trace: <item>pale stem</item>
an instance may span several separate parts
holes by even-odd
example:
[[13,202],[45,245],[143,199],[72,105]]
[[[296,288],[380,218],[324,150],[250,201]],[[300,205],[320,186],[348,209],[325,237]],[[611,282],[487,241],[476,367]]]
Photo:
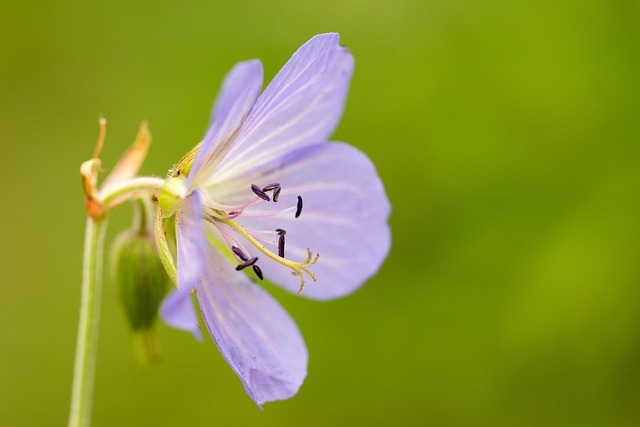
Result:
[[100,295],[102,279],[103,250],[107,219],[95,220],[89,217],[87,221],[85,239],[83,267],[81,303],[76,352],[69,427],[87,427],[90,421],[95,363],[99,321]]

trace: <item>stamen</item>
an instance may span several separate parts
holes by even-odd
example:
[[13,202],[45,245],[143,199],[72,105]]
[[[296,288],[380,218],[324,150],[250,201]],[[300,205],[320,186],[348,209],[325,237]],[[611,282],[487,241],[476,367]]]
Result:
[[285,258],[285,250],[284,252],[285,246],[285,234],[284,232],[280,234],[279,233],[278,250],[278,254],[281,258]]
[[219,231],[226,243],[230,248],[236,247],[241,251],[244,258],[240,259],[245,262],[248,258],[245,254],[246,250],[243,245],[236,240],[230,230],[223,226],[215,217],[205,216],[204,219],[214,226]]
[[281,187],[279,183],[272,183],[262,188],[262,191],[265,193],[269,191],[273,191],[273,195],[272,197],[274,202],[277,202],[281,191]]
[[263,280],[263,275],[262,271],[256,264],[252,265],[253,270],[256,275],[257,275],[260,280]]
[[243,263],[236,266],[236,271],[240,271],[247,267],[252,266],[254,266],[254,271],[255,269],[255,264],[259,258],[255,257],[248,260]]
[[[319,254],[313,255],[310,249],[307,249],[307,255],[306,260],[299,262],[295,262],[285,258],[271,251],[264,246],[251,234],[243,227],[233,220],[217,219],[215,221],[228,226],[237,232],[257,248],[261,252],[273,260],[291,269],[293,275],[299,277],[300,283],[299,294],[302,290],[305,283],[305,274],[316,282],[316,276],[307,268],[315,264],[319,258]],[[284,241],[283,237],[286,233],[285,230],[277,229],[276,233],[280,236],[279,241],[279,253],[281,245],[284,251]],[[251,265],[257,276],[262,279],[262,271],[257,265]]]
[[300,215],[302,211],[303,205],[303,201],[301,196],[299,194],[297,197],[297,204],[296,209],[295,218],[298,218]]
[[212,203],[208,206],[208,210],[211,215],[216,218],[223,219],[233,219],[237,217],[243,213],[245,209],[263,200],[259,197],[257,197],[252,199],[241,205],[227,205],[219,203]]
[[[290,212],[294,214],[296,206],[294,205],[281,210],[265,211],[242,212],[243,218],[261,218],[281,216]],[[239,214],[235,216],[228,216],[216,215],[216,219],[227,220],[232,220],[241,214]],[[260,203],[261,199],[257,198]]]
[[233,252],[239,259],[243,261],[247,261],[248,259],[246,255],[244,254],[240,248],[236,246],[232,246],[232,248],[231,248]]
[[266,201],[270,201],[270,197],[262,190],[257,186],[255,184],[251,184],[251,188],[252,190],[257,196]]

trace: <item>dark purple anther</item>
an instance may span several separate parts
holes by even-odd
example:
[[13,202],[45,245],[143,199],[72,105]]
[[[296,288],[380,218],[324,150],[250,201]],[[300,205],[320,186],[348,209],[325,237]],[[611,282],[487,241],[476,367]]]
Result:
[[236,270],[239,271],[249,266],[254,266],[258,259],[259,258],[255,257],[248,260],[243,263],[236,266]]
[[274,202],[277,202],[281,189],[280,184],[278,183],[272,183],[262,188],[262,191],[265,193],[269,191],[273,191],[273,195],[272,197]]
[[272,183],[262,188],[262,191],[265,192],[277,189],[278,188],[280,188],[280,184],[278,183]]
[[285,256],[285,251],[284,253],[285,245],[285,234],[283,233],[281,234],[279,234],[278,249],[278,255],[282,258],[286,257]]
[[254,265],[252,266],[253,270],[260,280],[263,280],[263,275],[262,270],[256,265]]
[[303,206],[303,202],[302,197],[298,195],[297,198],[297,205],[296,209],[295,218],[298,218],[300,215],[302,211]]
[[233,252],[239,259],[243,261],[247,261],[248,257],[243,253],[241,249],[236,246],[232,246],[232,248],[231,248]]
[[253,184],[251,184],[251,188],[252,190],[257,196],[266,201],[270,201],[270,197],[262,190],[257,186]]

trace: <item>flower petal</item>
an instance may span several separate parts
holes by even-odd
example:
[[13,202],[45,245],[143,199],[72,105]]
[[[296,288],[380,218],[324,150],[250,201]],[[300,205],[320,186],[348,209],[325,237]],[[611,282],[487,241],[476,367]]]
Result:
[[[255,230],[286,230],[285,257],[294,261],[305,261],[308,248],[320,254],[318,262],[309,268],[317,277],[316,283],[307,278],[302,295],[310,298],[323,300],[344,296],[354,291],[379,269],[390,248],[390,230],[388,224],[390,206],[382,184],[372,163],[362,152],[351,146],[341,143],[318,144],[295,151],[271,166],[269,173],[262,177],[255,176],[246,178],[260,185],[270,182],[279,182],[282,189],[277,205],[269,202],[261,202],[247,209],[238,221],[245,226]],[[299,292],[299,279],[291,274],[289,269],[263,256],[259,263],[267,278],[293,292]],[[293,210],[274,216],[259,216],[278,208],[296,205],[298,194],[303,197],[303,207],[300,217],[296,219]],[[247,182],[242,187],[249,188]]]
[[285,310],[268,294],[260,287],[253,283],[243,274],[236,271],[226,258],[210,246],[210,260],[207,273],[204,277],[202,284],[197,287],[197,294],[205,321],[210,333],[224,358],[240,378],[249,396],[260,406],[266,402],[290,398],[297,393],[306,376],[308,356],[305,344],[297,326]]
[[260,96],[228,153],[207,184],[233,179],[234,176],[259,167],[292,150],[310,144],[325,141],[335,130],[343,111],[354,64],[353,57],[347,49],[339,45],[339,34],[330,33],[315,36],[298,49]]
[[202,205],[198,191],[195,191],[186,198],[176,213],[176,235],[177,257],[177,271],[178,287],[181,288],[193,289],[200,280],[206,270],[208,252],[207,251],[207,242],[202,220]]
[[170,293],[163,301],[160,307],[160,316],[166,324],[176,329],[187,331],[192,333],[197,340],[202,341],[202,336],[197,315],[194,308],[193,303],[190,297],[191,293],[190,289],[182,288],[184,289],[177,289]]
[[256,101],[262,87],[263,71],[261,62],[257,59],[236,64],[225,78],[215,104],[212,114],[212,124],[208,130],[194,160],[192,168],[187,181],[188,188],[192,188],[208,177],[213,169],[234,140],[234,135],[238,130]]
[[202,206],[198,192],[194,192],[183,202],[176,214],[177,275],[178,283],[178,289],[170,294],[163,302],[160,311],[161,316],[168,325],[178,329],[189,331],[198,339],[202,340],[197,316],[190,297],[191,293],[206,271],[208,259],[207,241],[202,224]]

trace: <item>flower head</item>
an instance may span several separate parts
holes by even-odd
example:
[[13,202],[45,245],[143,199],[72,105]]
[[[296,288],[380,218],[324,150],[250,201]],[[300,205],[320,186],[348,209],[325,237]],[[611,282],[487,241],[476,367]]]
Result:
[[374,166],[364,154],[349,145],[328,141],[342,114],[353,69],[353,58],[348,50],[338,44],[338,33],[316,35],[296,52],[261,94],[263,65],[257,60],[238,63],[226,77],[212,112],[212,122],[202,142],[175,166],[160,195],[162,240],[174,226],[178,289],[163,302],[161,313],[167,323],[200,336],[198,321],[189,296],[194,291],[208,330],[225,359],[240,378],[247,392],[257,404],[291,397],[297,392],[306,375],[308,355],[303,339],[295,323],[282,307],[256,283],[265,278],[286,289],[312,299],[325,300],[350,294],[378,270],[389,250],[390,234],[387,223],[390,207]]

